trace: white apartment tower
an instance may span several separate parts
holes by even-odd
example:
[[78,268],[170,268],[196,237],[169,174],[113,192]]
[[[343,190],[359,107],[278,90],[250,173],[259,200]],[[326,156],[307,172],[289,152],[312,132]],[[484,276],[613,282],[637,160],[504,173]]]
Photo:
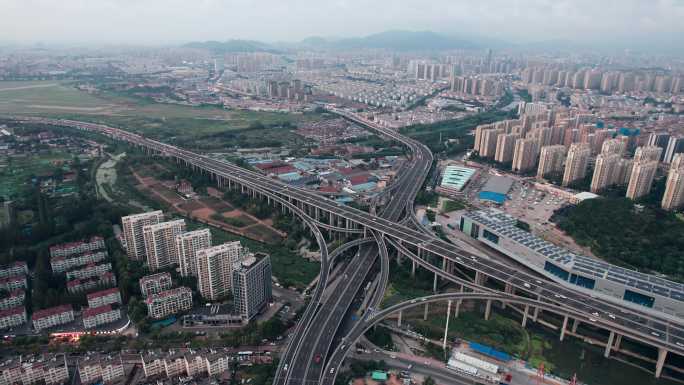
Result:
[[149,225],[143,227],[143,236],[145,244],[148,265],[151,271],[155,271],[161,269],[171,266],[179,262],[178,253],[175,240],[177,236],[185,232],[186,227],[183,219],[176,220]]
[[207,228],[188,232],[176,236],[175,242],[178,253],[180,268],[182,276],[197,276],[196,253],[198,250],[211,247],[212,242],[211,231]]
[[125,241],[127,254],[129,259],[138,260],[143,260],[146,256],[145,242],[143,236],[143,226],[160,223],[163,219],[163,215],[162,211],[154,211],[150,212],[137,214],[121,217],[122,225],[123,237]]
[[220,245],[198,250],[196,254],[196,259],[198,283],[199,290],[203,298],[210,300],[215,300],[229,294],[231,289],[233,272],[235,265],[249,255],[248,250],[242,247],[239,241],[235,241]]

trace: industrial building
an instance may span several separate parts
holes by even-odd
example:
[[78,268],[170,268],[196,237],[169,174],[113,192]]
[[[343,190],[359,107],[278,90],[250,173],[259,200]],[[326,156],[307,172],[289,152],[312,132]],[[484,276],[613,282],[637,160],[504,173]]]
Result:
[[517,219],[496,209],[465,212],[457,219],[460,230],[487,245],[501,252],[520,263],[555,281],[586,293],[597,296],[620,305],[642,310],[646,308],[652,312],[680,318],[684,316],[684,284],[612,265],[596,259],[576,254],[548,242],[517,227]]
[[479,192],[478,197],[480,200],[489,201],[499,204],[503,204],[514,182],[514,180],[508,177],[502,176],[491,176]]

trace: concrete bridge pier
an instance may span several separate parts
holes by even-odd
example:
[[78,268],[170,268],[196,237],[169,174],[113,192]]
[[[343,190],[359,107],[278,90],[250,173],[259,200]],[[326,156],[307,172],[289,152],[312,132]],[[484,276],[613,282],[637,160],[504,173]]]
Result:
[[424,311],[423,320],[426,321],[427,321],[428,317],[429,307],[429,303],[426,302],[424,307]]
[[483,286],[485,283],[487,278],[485,274],[479,271],[476,271],[475,280],[475,284],[478,285]]
[[445,329],[444,333],[442,346],[443,350],[446,350],[446,346],[447,342],[448,334],[449,321],[450,317],[452,302],[453,301],[449,300],[448,303],[446,315],[446,320]]
[[656,363],[655,378],[660,378],[668,352],[667,350],[663,348],[659,348],[658,354],[658,358]]
[[573,320],[572,329],[572,333],[576,333],[577,331],[577,329],[580,323],[580,321],[576,319]]
[[401,327],[402,323],[402,316],[403,312],[401,309],[398,314],[397,325],[397,327]]
[[521,324],[523,328],[527,326],[526,325],[528,317],[529,309],[529,305],[525,305],[523,313],[522,323]]
[[563,322],[559,339],[561,342],[565,339],[564,338],[566,331],[568,320],[568,315],[564,316]]
[[613,345],[613,343],[615,336],[615,332],[613,331],[611,331],[609,335],[608,340],[606,344],[606,346],[604,350],[604,357],[607,358],[610,356],[610,352]]
[[487,300],[485,309],[484,318],[485,320],[489,320],[491,312],[491,300]]

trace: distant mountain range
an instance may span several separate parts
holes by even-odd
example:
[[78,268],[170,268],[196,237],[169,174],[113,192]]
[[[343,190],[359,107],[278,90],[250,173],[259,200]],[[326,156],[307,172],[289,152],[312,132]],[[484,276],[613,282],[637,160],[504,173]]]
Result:
[[215,41],[197,42],[190,42],[182,46],[186,48],[203,49],[208,50],[215,54],[219,54],[241,52],[262,52],[281,53],[278,49],[269,44],[257,41],[232,39],[224,42]]
[[346,38],[335,38],[311,37],[295,43],[277,43],[271,44],[257,41],[245,40],[229,40],[224,42],[212,41],[187,43],[184,47],[210,50],[214,53],[245,52],[271,52],[276,53],[291,49],[343,50],[356,49],[386,49],[396,51],[435,51],[457,49],[475,49],[484,47],[484,45],[472,41],[428,31],[407,31],[395,30],[369,35],[364,37]]

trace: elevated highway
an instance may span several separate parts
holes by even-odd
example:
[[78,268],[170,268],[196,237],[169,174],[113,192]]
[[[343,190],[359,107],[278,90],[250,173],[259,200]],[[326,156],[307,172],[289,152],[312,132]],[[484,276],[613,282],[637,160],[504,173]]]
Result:
[[[376,233],[395,244],[403,245],[410,252],[407,257],[425,266],[429,265],[450,275],[456,267],[474,276],[474,289],[486,289],[485,282],[491,280],[505,286],[509,296],[519,301],[529,301],[530,306],[551,310],[560,309],[572,317],[616,333],[636,341],[658,348],[661,357],[671,353],[684,356],[684,320],[624,308],[618,304],[598,299],[553,282],[540,280],[533,275],[494,260],[481,258],[444,241],[420,231],[398,223],[396,219],[376,216],[320,196],[314,192],[292,187],[267,177],[226,162],[210,158],[118,129],[96,124],[65,120],[31,118],[26,120],[66,126],[100,133],[144,148],[151,153],[172,158],[209,175],[222,187],[238,189],[245,193],[260,197],[278,204],[280,198],[296,206],[314,221],[335,227],[336,231],[362,232],[367,236]],[[421,184],[416,181],[415,185],[397,189],[409,196],[410,189],[419,189]],[[306,329],[311,322],[306,313],[297,330]],[[291,344],[298,344],[302,334],[297,334]],[[319,306],[313,297],[311,309]],[[326,284],[323,279],[317,288]]]

